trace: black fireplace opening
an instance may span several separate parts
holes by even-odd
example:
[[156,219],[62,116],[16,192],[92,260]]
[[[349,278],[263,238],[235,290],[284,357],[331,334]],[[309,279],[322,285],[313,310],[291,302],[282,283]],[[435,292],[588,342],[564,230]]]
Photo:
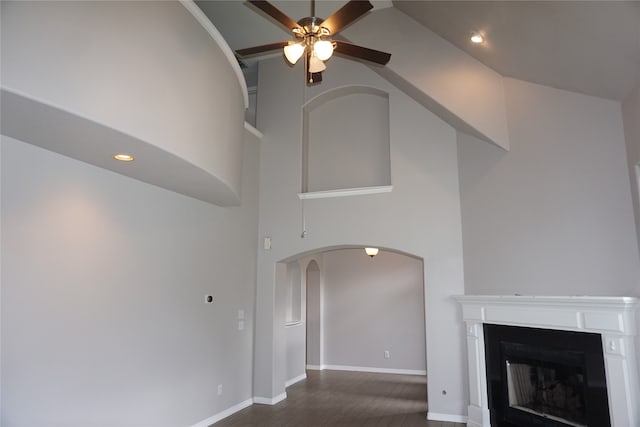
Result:
[[486,324],[484,329],[487,381],[491,425],[495,427],[536,427],[540,426],[561,427],[583,427],[587,426],[610,427],[609,411],[601,334]]

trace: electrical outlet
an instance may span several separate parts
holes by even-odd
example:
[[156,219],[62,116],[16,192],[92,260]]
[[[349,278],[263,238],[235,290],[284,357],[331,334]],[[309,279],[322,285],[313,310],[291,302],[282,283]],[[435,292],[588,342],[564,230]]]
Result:
[[243,309],[239,309],[238,312],[238,319],[240,320],[244,320],[245,316],[245,311]]
[[238,323],[238,330],[240,330],[240,331],[244,329],[244,322],[243,320],[239,320]]
[[384,357],[385,359],[389,359],[390,357],[390,352],[389,350],[385,350],[384,353]]
[[217,387],[217,393],[218,395],[222,395],[223,391],[223,385],[221,384],[220,383]]

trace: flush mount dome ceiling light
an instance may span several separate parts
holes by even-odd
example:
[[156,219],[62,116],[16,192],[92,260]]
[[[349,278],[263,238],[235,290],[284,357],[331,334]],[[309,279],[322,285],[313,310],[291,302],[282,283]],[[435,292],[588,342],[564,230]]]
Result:
[[372,258],[378,254],[379,253],[379,249],[378,248],[368,247],[363,249],[365,250],[365,252],[368,256]]
[[389,62],[391,54],[332,39],[342,28],[356,20],[374,7],[369,1],[351,0],[327,19],[322,19],[315,16],[315,0],[311,0],[311,16],[303,18],[296,22],[267,1],[248,0],[248,2],[264,12],[292,31],[296,40],[278,42],[239,50],[235,51],[239,57],[244,57],[283,48],[285,57],[291,64],[295,64],[304,54],[305,60],[306,79],[308,84],[318,83],[322,81],[322,73],[326,68],[324,61],[330,59],[334,51],[347,56],[368,61],[381,65],[385,65]]

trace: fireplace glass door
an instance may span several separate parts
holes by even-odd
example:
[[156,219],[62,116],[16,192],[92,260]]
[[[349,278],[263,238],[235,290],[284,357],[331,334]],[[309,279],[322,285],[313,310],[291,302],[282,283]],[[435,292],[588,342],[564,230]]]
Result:
[[557,365],[555,366],[544,366],[537,362],[514,362],[506,360],[506,371],[508,403],[510,408],[527,412],[571,426],[580,427],[586,426],[584,373],[578,368]]
[[598,334],[485,324],[484,329],[489,405],[492,427],[611,427],[610,423],[601,335]]

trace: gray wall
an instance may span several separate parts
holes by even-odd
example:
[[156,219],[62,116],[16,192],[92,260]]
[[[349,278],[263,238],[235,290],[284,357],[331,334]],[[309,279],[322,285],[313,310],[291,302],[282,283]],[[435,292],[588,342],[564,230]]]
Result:
[[[622,104],[622,111],[629,170],[629,174],[635,219],[636,233],[638,237],[638,243],[640,246],[640,207],[638,181],[640,178],[640,173],[636,172],[636,168],[640,163],[640,82],[631,93],[626,98]],[[637,353],[640,354],[640,336],[636,341],[637,349]],[[640,312],[637,319],[638,331],[640,331]],[[637,293],[640,293],[640,284],[636,284]]]
[[[426,371],[425,342],[423,264],[421,260],[394,252],[382,251],[372,259],[361,249],[345,249],[323,253],[323,268],[324,282],[323,286],[324,302],[322,317],[324,336],[324,364],[329,365],[422,371]],[[384,359],[384,350],[390,351],[390,359]]]
[[631,188],[635,220],[636,231],[640,245],[640,207],[638,181],[639,177],[636,171],[636,166],[640,164],[640,82],[636,87],[626,98],[622,104],[622,111],[628,163]]
[[585,295],[617,295],[640,296],[638,285],[640,269],[634,224],[619,103],[506,78],[506,87],[511,151],[505,152],[460,133],[458,138],[465,272],[465,294]]
[[[170,426],[194,424],[252,396],[252,351],[257,222],[257,187],[258,147],[255,140],[244,144],[243,206],[236,208],[220,208],[82,163],[3,136],[2,141],[2,426],[88,425],[131,426]],[[246,311],[245,330],[237,331],[237,310]],[[215,295],[214,304],[204,304],[206,293]],[[217,384],[223,384],[223,395],[217,396]]]
[[[275,284],[279,277],[286,277],[278,265],[318,251],[339,247],[372,245],[411,254],[424,260],[423,274],[425,289],[428,386],[430,399],[429,410],[434,413],[464,416],[467,404],[464,334],[460,310],[451,295],[464,293],[461,228],[455,130],[360,63],[335,57],[324,75],[323,84],[305,89],[301,65],[290,68],[279,57],[262,61],[259,68],[258,128],[264,135],[260,145],[260,214],[259,237],[271,236],[273,244],[271,250],[259,250],[258,257],[256,314],[255,392],[258,397],[272,398],[282,395],[287,378],[284,331],[279,326],[284,314],[279,312],[278,289]],[[308,234],[302,239],[302,204],[297,195],[301,191],[302,151],[301,107],[303,102],[326,91],[347,85],[370,86],[389,93],[390,164],[392,193],[308,200],[304,207]]]

